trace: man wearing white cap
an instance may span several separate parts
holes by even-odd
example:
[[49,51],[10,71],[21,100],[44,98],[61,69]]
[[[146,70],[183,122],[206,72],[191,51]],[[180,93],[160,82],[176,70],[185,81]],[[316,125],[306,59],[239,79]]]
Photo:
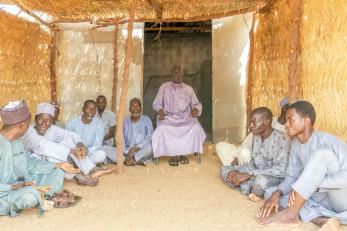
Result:
[[[82,185],[95,186],[98,181],[97,177],[111,172],[111,170],[98,169],[86,154],[86,149],[82,142],[81,138],[77,134],[63,129],[53,124],[53,119],[55,114],[55,110],[54,106],[48,103],[42,103],[37,105],[35,117],[35,125],[30,127],[28,131],[23,137],[23,141],[26,149],[30,151],[32,156],[34,156],[39,159],[42,159],[57,163],[66,162],[70,160],[78,166],[82,173],[76,174],[66,174],[65,177],[69,179],[74,178],[78,184]],[[88,174],[92,177],[87,176]]]
[[[28,157],[27,153],[20,138],[25,134],[30,124],[31,116],[24,100],[15,102],[10,102],[5,106],[0,109],[0,113],[3,126],[0,130],[0,215],[16,216],[21,210],[38,206],[41,212],[51,209],[54,203],[53,201],[48,201],[41,197],[40,191],[44,192],[44,197],[51,199],[63,189],[64,175],[64,171],[71,172],[78,172],[78,170],[73,168],[70,164],[64,163],[54,163],[37,159],[32,157]],[[49,186],[53,189],[47,191],[41,186]]]

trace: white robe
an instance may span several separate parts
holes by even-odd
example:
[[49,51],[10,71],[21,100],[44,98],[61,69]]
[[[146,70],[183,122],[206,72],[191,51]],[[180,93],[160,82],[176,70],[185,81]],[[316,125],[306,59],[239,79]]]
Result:
[[46,160],[57,163],[62,162],[67,162],[69,156],[72,159],[84,174],[89,174],[90,170],[94,168],[95,164],[92,162],[88,156],[84,159],[78,159],[72,155],[70,155],[70,150],[76,147],[76,143],[82,142],[81,138],[76,133],[66,130],[54,125],[52,125],[47,131],[44,136],[39,135],[32,125],[28,130],[22,139],[24,144],[30,155],[42,160]]

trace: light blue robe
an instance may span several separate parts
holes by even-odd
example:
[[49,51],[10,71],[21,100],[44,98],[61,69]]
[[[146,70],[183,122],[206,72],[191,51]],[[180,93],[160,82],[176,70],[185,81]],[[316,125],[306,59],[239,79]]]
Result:
[[134,123],[129,116],[124,121],[124,132],[123,130],[124,137],[125,149],[125,153],[128,153],[131,148],[135,146],[141,149],[135,153],[134,157],[137,162],[141,160],[148,160],[152,159],[153,154],[152,145],[151,139],[153,131],[153,126],[151,121],[149,117],[145,115],[141,115],[140,119]]
[[102,148],[104,136],[104,125],[101,119],[95,116],[93,118],[91,123],[90,124],[86,124],[82,122],[82,118],[83,117],[79,116],[69,121],[66,126],[66,130],[67,130],[77,133],[81,138],[84,144],[88,149],[88,153],[93,153],[94,151],[101,150]]
[[281,207],[286,207],[288,202],[289,193],[294,190],[306,200],[304,207],[300,210],[300,217],[304,222],[313,220],[318,217],[333,217],[339,219],[342,224],[347,224],[347,146],[345,142],[327,133],[318,131],[314,131],[309,140],[303,144],[296,138],[292,139],[289,161],[284,181],[278,186],[268,189],[265,194],[265,199],[269,198],[274,191],[278,189],[282,191],[283,195],[280,201]]
[[63,187],[64,173],[61,169],[56,169],[55,164],[47,161],[43,161],[29,156],[25,150],[23,145],[20,139],[11,142],[1,135],[0,136],[0,215],[5,215],[16,216],[22,209],[34,207],[39,205],[40,211],[43,213],[41,193],[34,188],[30,186],[15,190],[11,190],[11,185],[25,181],[35,181],[36,186],[52,186],[53,190],[45,194],[45,197],[49,198],[53,196],[53,194],[61,191]]

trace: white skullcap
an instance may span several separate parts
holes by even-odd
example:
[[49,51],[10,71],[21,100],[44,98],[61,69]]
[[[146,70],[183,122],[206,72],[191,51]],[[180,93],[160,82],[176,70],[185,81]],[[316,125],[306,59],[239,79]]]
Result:
[[55,111],[55,107],[49,103],[41,103],[37,105],[36,110],[36,114],[34,115],[44,114],[48,114],[52,116],[53,117],[54,117]]

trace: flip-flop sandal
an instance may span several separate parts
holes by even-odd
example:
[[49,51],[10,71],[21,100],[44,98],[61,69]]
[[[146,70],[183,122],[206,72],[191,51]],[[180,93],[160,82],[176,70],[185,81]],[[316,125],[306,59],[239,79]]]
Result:
[[182,166],[183,165],[189,164],[189,159],[185,156],[180,156],[179,162]]
[[76,203],[80,202],[82,199],[82,197],[77,195],[75,195],[74,200]]
[[170,158],[168,162],[170,166],[174,166],[175,167],[179,165],[179,162],[177,158],[176,157],[172,157],[171,160]]
[[72,202],[64,201],[58,201],[54,203],[54,208],[67,208],[75,206],[77,203],[76,201]]
[[65,189],[62,192],[62,194],[66,196],[70,201],[71,202],[80,202],[82,199],[82,197],[75,194]]

